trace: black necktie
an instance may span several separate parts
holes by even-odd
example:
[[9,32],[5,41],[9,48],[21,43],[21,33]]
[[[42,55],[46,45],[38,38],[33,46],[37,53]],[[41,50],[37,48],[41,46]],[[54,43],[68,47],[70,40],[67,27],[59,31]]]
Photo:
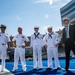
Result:
[[53,33],[49,34],[48,34],[51,39],[52,37],[52,35]]
[[38,34],[34,33],[35,37],[35,39],[38,38],[40,37],[38,37],[39,33]]

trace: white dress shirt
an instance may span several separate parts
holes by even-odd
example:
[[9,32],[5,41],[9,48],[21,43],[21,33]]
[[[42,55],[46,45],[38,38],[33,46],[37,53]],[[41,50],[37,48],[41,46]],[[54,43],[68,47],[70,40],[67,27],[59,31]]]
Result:
[[16,37],[15,35],[12,41],[16,41],[16,45],[19,46],[21,46],[25,44],[25,40],[26,41],[28,42],[29,40],[25,35],[21,34],[17,34]]
[[70,25],[66,25],[68,26],[65,26],[66,36],[66,38],[69,38],[69,29]]

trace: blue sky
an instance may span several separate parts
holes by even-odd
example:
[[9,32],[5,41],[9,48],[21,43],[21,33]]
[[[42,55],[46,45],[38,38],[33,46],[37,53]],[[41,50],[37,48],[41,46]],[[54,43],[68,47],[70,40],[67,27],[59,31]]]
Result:
[[61,22],[60,12],[60,8],[62,7],[70,1],[72,0],[0,0],[0,24],[5,24],[7,27],[6,33],[8,33],[10,37],[11,34],[12,36],[13,34],[13,36],[17,34],[17,29],[19,26],[23,28],[23,34],[27,35],[27,36],[31,35],[34,31],[34,26],[39,26],[40,28],[40,33],[42,33],[42,34],[46,33],[46,27],[49,25],[53,26],[54,31],[58,30],[60,30],[58,29],[62,27]]

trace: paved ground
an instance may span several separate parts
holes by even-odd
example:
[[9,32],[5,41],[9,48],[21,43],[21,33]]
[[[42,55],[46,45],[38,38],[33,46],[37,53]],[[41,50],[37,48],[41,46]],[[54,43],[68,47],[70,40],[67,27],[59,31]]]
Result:
[[[68,72],[62,71],[64,70],[55,70],[54,67],[54,59],[53,62],[53,70],[49,71],[46,71],[47,65],[47,60],[43,60],[43,70],[38,70],[38,69],[35,71],[33,71],[33,61],[28,61],[26,62],[27,66],[27,71],[25,72],[22,71],[21,63],[19,61],[18,70],[16,72],[12,72],[13,66],[14,63],[12,62],[6,62],[6,67],[5,72],[0,73],[0,75],[11,75],[15,74],[16,75],[75,75],[75,59],[71,59],[70,62],[70,68]],[[59,59],[60,63],[62,69],[65,67],[65,59],[60,59],[60,61]],[[1,66],[0,65],[0,67],[1,67]],[[13,74],[12,74],[12,73],[13,73]]]
[[[4,72],[0,72],[0,75],[15,75],[9,71],[10,70],[4,69]],[[0,71],[1,69],[1,64],[0,66]]]

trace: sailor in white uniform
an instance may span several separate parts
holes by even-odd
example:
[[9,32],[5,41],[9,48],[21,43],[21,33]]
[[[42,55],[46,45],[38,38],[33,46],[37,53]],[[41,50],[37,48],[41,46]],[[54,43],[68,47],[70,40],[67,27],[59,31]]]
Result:
[[[18,33],[15,37],[14,35],[13,42],[12,43],[15,48],[14,59],[14,67],[12,71],[16,71],[18,68],[18,64],[19,56],[21,61],[23,71],[26,71],[26,66],[25,55],[25,51],[26,43],[24,43],[29,41],[29,40],[26,36],[22,34],[22,28],[20,27],[18,27],[18,31],[19,35]],[[16,43],[17,44],[14,43],[15,41]]]
[[[35,27],[34,28],[34,32],[35,30],[34,34],[31,35],[31,47],[33,50],[33,63],[34,65],[33,70],[37,70],[37,66],[39,69],[40,70],[42,70],[42,54],[43,42],[43,38],[42,34],[39,33],[38,30],[39,32],[39,27],[37,26]],[[38,62],[37,60],[38,58]]]
[[7,34],[5,33],[6,27],[5,25],[1,25],[0,28],[1,28],[0,37],[0,53],[2,61],[2,65],[1,63],[2,66],[0,70],[0,72],[4,71],[5,65],[5,60],[7,56],[7,51],[9,48],[9,44],[10,40]]
[[54,57],[55,61],[55,69],[61,69],[60,66],[58,58],[58,44],[59,44],[61,39],[60,38],[59,34],[58,33],[54,33],[52,30],[52,27],[50,25],[48,28],[48,33],[44,36],[43,40],[46,48],[47,48],[47,54],[48,62],[48,66],[47,70],[51,70],[53,66],[52,65],[52,55]]

